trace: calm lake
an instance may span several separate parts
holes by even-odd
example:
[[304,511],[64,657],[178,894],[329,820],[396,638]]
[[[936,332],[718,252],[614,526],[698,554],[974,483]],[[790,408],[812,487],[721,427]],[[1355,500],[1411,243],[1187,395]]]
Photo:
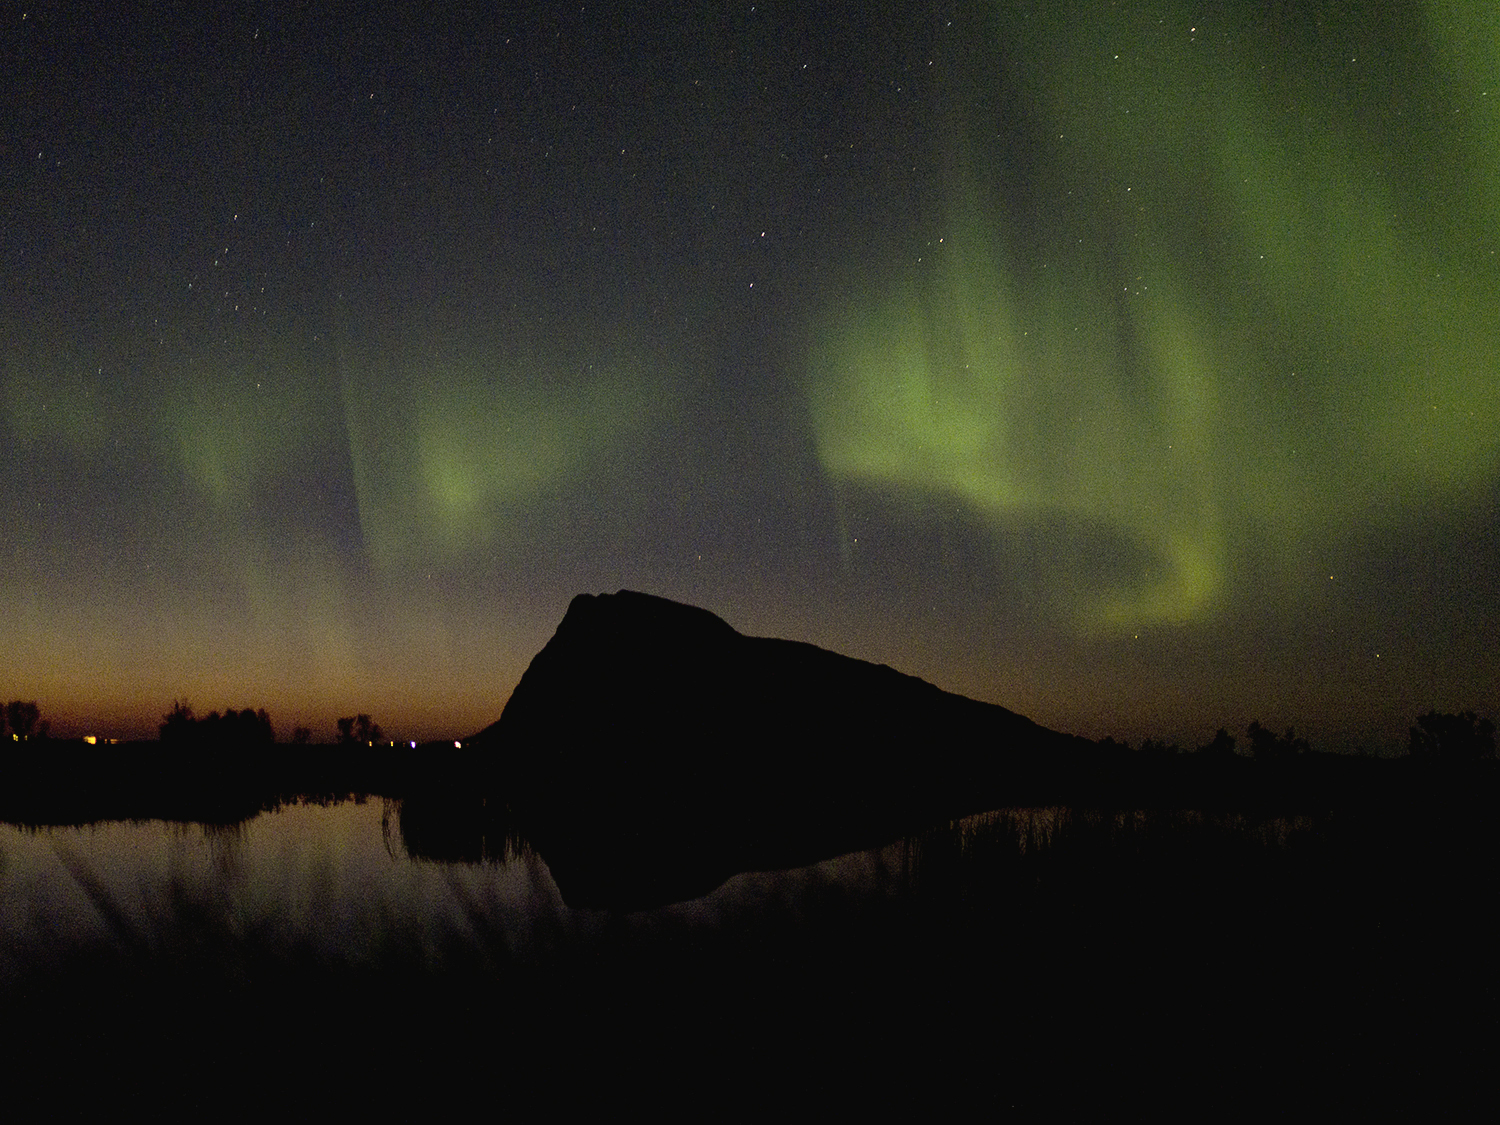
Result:
[[[230,826],[147,821],[36,828],[0,824],[0,1058],[6,1061],[8,1102],[50,1112],[69,1105],[221,1110],[223,1096],[298,1079],[336,1109],[351,1084],[418,1111],[460,1107],[477,1089],[505,1089],[508,1107],[550,1103],[589,1073],[588,1097],[690,1098],[710,1086],[755,1101],[832,1050],[854,1008],[836,996],[828,1006],[811,999],[824,985],[874,999],[874,982],[853,967],[856,945],[839,937],[856,918],[871,921],[904,892],[902,844],[781,873],[743,873],[701,899],[628,914],[566,907],[544,861],[527,849],[472,864],[411,858],[401,835],[401,805],[377,798],[328,804],[293,804]],[[816,1023],[806,1023],[809,1005],[825,1010]],[[767,1065],[784,1078],[752,1077]]]
[[1395,1077],[1419,1077],[1426,1100],[1462,1088],[1495,1032],[1495,970],[1482,934],[1495,877],[1451,862],[1452,848],[1412,849],[1399,826],[1345,827],[1326,819],[1015,808],[951,823],[901,842],[788,871],[739,874],[701,899],[633,912],[568,908],[542,859],[523,847],[474,864],[412,858],[403,839],[398,801],[287,805],[231,827],[151,821],[36,828],[0,824],[0,1039],[9,1103],[44,1112],[75,1105],[223,1111],[225,1099],[256,1098],[295,1081],[307,1099],[344,1109],[353,1094],[414,1111],[460,1111],[475,1095],[538,1111],[640,1102],[686,1114],[760,1103],[928,1112],[935,1107],[1264,1104],[1310,1088],[1343,1105],[1393,1098]]
[[187,928],[210,931],[226,957],[239,945],[260,955],[291,954],[346,968],[385,967],[398,955],[422,966],[437,966],[456,951],[503,951],[508,966],[632,934],[644,939],[755,924],[778,914],[794,915],[812,897],[873,898],[898,895],[909,882],[910,845],[897,844],[787,872],[741,874],[702,899],[623,915],[566,907],[543,859],[523,848],[480,863],[449,863],[411,857],[402,839],[400,802],[372,800],[288,806],[230,826],[143,821],[32,829],[0,823],[0,987],[13,988],[33,974],[90,951],[129,956],[162,951]]

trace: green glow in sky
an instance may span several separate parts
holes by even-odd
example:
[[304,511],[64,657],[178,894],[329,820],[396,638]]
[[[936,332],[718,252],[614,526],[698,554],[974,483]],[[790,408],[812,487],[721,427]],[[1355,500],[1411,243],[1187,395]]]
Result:
[[[1397,58],[1359,58],[1365,28],[1330,23],[1316,50],[1287,66],[1275,25],[1198,26],[1185,5],[1144,16],[1129,5],[1001,22],[994,61],[1027,89],[1033,137],[1030,210],[1006,200],[969,152],[950,176],[945,222],[928,237],[894,248],[883,276],[867,279],[827,314],[808,361],[808,400],[823,466],[840,481],[904,494],[911,505],[958,505],[1003,537],[1057,522],[1099,527],[1153,561],[1106,577],[1065,568],[1048,580],[1050,598],[1085,632],[1204,621],[1236,595],[1237,562],[1251,537],[1291,582],[1310,542],[1463,497],[1495,472],[1500,451],[1500,213],[1493,184],[1500,181],[1500,80],[1495,71],[1496,19],[1431,6],[1428,37]],[[953,115],[958,132],[980,139],[1003,126],[980,112]],[[972,65],[963,105],[993,106],[984,75]],[[1363,99],[1384,88],[1389,105],[1373,116]]]
[[486,726],[575,593],[634,588],[705,606],[741,628],[810,640],[1093,735],[1164,735],[1167,723],[1316,723],[1394,746],[1425,709],[1494,711],[1500,455],[1500,6],[1471,0],[1199,2],[959,0],[882,5],[855,21],[822,5],[739,5],[721,20],[634,4],[606,29],[592,6],[553,5],[523,23],[411,21],[386,4],[356,24],[312,4],[267,24],[252,11],[206,17],[192,5],[102,30],[78,5],[46,5],[12,30],[0,84],[14,113],[0,158],[0,283],[0,642],[12,673],[6,698],[37,698],[61,731],[107,720],[148,735],[175,694],[204,707],[264,705],[283,723],[368,711],[392,729],[459,735]]
[[498,351],[457,334],[440,343],[430,340],[402,351],[390,362],[397,375],[377,371],[373,378],[354,359],[342,387],[362,533],[372,558],[381,566],[442,564],[466,558],[513,536],[516,517],[589,475],[603,472],[609,461],[669,399],[658,375],[663,368],[619,357],[621,349],[591,351],[598,361],[580,360],[565,347]]
[[441,378],[419,408],[417,421],[418,479],[427,485],[429,532],[445,546],[455,549],[487,540],[497,534],[497,523],[507,511],[534,501],[556,484],[578,477],[644,420],[651,404],[645,392],[625,379],[596,376],[566,392],[535,393],[522,397],[512,387],[502,390],[486,379],[470,382],[449,375]]

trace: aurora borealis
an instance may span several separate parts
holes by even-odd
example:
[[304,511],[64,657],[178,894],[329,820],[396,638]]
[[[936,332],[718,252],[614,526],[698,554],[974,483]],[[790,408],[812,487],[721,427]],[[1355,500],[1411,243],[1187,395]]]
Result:
[[360,710],[409,738],[467,734],[489,723],[575,593],[635,588],[708,607],[742,631],[799,638],[881,662],[1079,734],[1205,741],[1217,726],[1294,725],[1318,746],[1392,748],[1426,709],[1500,711],[1500,15],[1473,3],[990,2],[816,11],[794,4],[512,6],[149,6],[105,18],[54,3],[8,12],[1,32],[0,263],[0,694],[36,700],[58,733],[149,733],[172,701],[268,708],[281,734]]

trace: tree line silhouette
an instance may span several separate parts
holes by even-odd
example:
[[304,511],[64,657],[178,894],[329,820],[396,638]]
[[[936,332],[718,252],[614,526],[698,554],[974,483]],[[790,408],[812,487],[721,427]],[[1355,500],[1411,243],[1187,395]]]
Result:
[[1443,761],[1467,761],[1493,757],[1495,753],[1495,723],[1468,710],[1457,715],[1445,714],[1432,710],[1417,719],[1417,726],[1409,728],[1409,753],[1414,757]]
[[222,714],[217,710],[198,718],[186,701],[174,700],[171,710],[164,716],[159,728],[160,741],[165,745],[181,746],[211,743],[237,749],[251,749],[275,745],[275,732],[269,716],[265,710],[227,708]]
[[[1495,724],[1470,710],[1455,714],[1441,713],[1434,709],[1416,718],[1416,725],[1409,728],[1408,753],[1414,758],[1443,763],[1457,763],[1495,757]],[[1254,719],[1246,729],[1250,753],[1257,761],[1284,761],[1312,752],[1309,742],[1289,726],[1281,736]],[[1192,752],[1210,758],[1230,758],[1239,754],[1237,739],[1221,726],[1209,742],[1199,746]],[[1139,752],[1149,756],[1175,756],[1185,752],[1177,744],[1149,738],[1140,744]],[[1101,741],[1103,745],[1129,748],[1129,744],[1109,737]]]
[[[199,717],[185,701],[175,699],[171,709],[163,718],[159,728],[159,740],[164,744],[176,746],[209,744],[238,749],[251,749],[276,745],[275,730],[265,708],[237,710],[231,707]],[[372,746],[386,739],[381,727],[367,714],[361,713],[354,716],[340,717],[336,722],[336,744],[342,746]],[[295,745],[308,745],[313,734],[309,727],[296,726],[290,742]]]
[[[211,744],[245,748],[267,747],[276,744],[275,729],[265,708],[228,708],[198,717],[186,701],[176,699],[158,727],[160,742],[175,746]],[[1453,714],[1432,710],[1416,718],[1408,733],[1407,747],[1410,757],[1437,763],[1457,763],[1495,757],[1495,722],[1468,710]],[[1282,735],[1254,720],[1245,730],[1251,756],[1260,761],[1282,761],[1312,752],[1309,743],[1289,726]],[[50,722],[42,718],[37,702],[17,699],[0,707],[0,739],[13,741],[49,738]],[[337,718],[333,743],[342,747],[372,746],[390,741],[381,727],[367,712]],[[1210,741],[1191,751],[1210,758],[1229,758],[1239,754],[1237,739],[1221,726]],[[1176,744],[1147,737],[1137,750],[1145,756],[1175,756],[1185,752]],[[310,727],[296,726],[289,741],[295,745],[310,745],[312,738]],[[1106,736],[1101,745],[1128,749],[1131,744]]]

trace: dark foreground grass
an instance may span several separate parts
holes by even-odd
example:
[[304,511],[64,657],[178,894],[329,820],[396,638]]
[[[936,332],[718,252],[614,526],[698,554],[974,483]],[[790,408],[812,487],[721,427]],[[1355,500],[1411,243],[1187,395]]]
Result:
[[270,920],[249,927],[210,892],[174,884],[145,922],[132,918],[84,868],[73,872],[108,925],[110,940],[73,943],[60,932],[31,949],[11,951],[2,1033],[9,1102],[35,1115],[82,1103],[213,1113],[331,1108],[460,1112],[477,1096],[493,1111],[566,1113],[641,1104],[658,1116],[715,1116],[754,1104],[783,1112],[871,1110],[887,1115],[953,1109],[1054,1116],[1106,1109],[1201,1116],[1269,1109],[1431,1109],[1447,1102],[1489,1097],[1497,1025],[1493,911],[1497,820],[1441,801],[1300,816],[1171,811],[1009,810],[936,827],[882,853],[895,878],[878,893],[831,878],[802,880],[794,897],[696,922],[682,916],[596,916],[588,927],[537,919],[539,938],[518,949],[496,904],[453,880],[462,908],[436,941],[395,920],[357,960],[288,937]]

